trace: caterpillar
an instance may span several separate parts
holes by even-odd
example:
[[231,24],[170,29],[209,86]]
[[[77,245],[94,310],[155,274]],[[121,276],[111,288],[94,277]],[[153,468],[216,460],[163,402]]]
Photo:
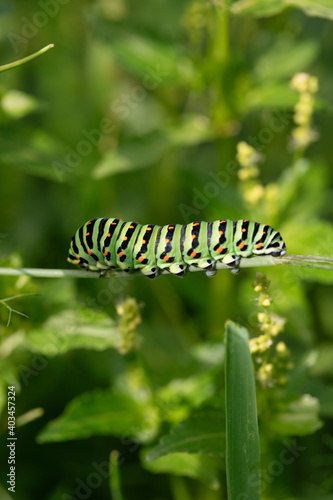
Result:
[[246,220],[233,221],[225,219],[212,222],[194,222],[186,225],[172,224],[161,226],[149,224],[143,225],[133,222],[126,222],[116,218],[97,218],[89,221],[77,230],[72,239],[67,260],[71,263],[92,271],[100,271],[101,275],[112,268],[127,272],[140,271],[143,275],[153,279],[163,272],[168,272],[177,276],[184,276],[187,272],[197,268],[205,270],[207,276],[213,276],[221,263],[226,264],[234,274],[238,272],[238,268],[241,258],[248,258],[255,255],[270,255],[277,257],[286,254],[286,245],[278,232],[268,225]]

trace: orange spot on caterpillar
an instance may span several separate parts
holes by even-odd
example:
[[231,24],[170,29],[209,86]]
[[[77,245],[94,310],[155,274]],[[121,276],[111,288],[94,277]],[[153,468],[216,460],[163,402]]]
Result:
[[263,246],[262,243],[258,243],[256,246],[257,249],[263,248],[261,247]]
[[246,232],[248,230],[244,228],[243,227],[242,232]]
[[265,232],[264,230],[262,234],[266,234],[266,230]]
[[142,257],[141,255],[138,259],[139,262],[142,262],[144,259],[143,255]]
[[116,225],[117,223],[116,222],[112,222],[111,225]]
[[168,226],[168,229],[174,229],[174,226]]
[[193,227],[194,226],[200,225],[200,222],[197,222],[193,223]]
[[220,220],[220,223],[225,223],[227,221],[225,220]]
[[80,261],[74,261],[73,263],[74,265],[78,265]]
[[192,236],[192,239],[195,239],[196,237],[196,235],[194,233]]
[[193,258],[197,255],[197,252],[193,251],[190,256]]
[[88,254],[91,255],[93,253],[92,250],[88,249]]
[[147,231],[151,231],[153,229],[151,227],[147,227],[146,229]]
[[246,243],[242,242],[238,245],[239,249],[241,249],[246,245],[244,244]]
[[142,244],[146,244],[146,240],[144,238],[142,241]]
[[165,243],[169,243],[171,241],[169,239],[165,239]]
[[164,256],[163,260],[167,262],[168,261],[170,257],[167,255],[165,256]]
[[130,225],[129,228],[132,229],[135,227],[132,225]]
[[221,230],[220,232],[219,230],[219,235],[221,235],[225,233]]
[[87,231],[86,236],[89,236],[91,234],[88,232]]
[[111,234],[109,233],[108,232],[107,237],[111,237]]
[[223,247],[222,246],[218,247],[217,252],[217,253],[221,253],[223,251]]
[[121,251],[121,252],[118,253],[118,256],[121,257],[125,254]]
[[104,253],[104,254],[106,257],[109,253],[109,251],[105,250]]
[[127,236],[124,236],[124,241],[125,241],[129,238]]

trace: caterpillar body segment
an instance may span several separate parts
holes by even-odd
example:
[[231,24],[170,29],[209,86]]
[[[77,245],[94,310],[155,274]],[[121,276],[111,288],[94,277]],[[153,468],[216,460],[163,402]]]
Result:
[[241,258],[249,258],[255,255],[270,255],[277,257],[286,254],[286,246],[279,232],[275,231],[271,226],[247,220],[232,221],[225,219],[207,223],[198,221],[186,225],[172,224],[160,226],[150,224],[142,225],[135,222],[125,222],[120,219],[112,218],[95,218],[78,229],[71,242],[68,258],[69,262],[92,271],[105,271],[111,269],[118,269],[126,272],[137,271],[150,278],[156,278],[163,270],[178,276],[184,276],[187,272],[196,268],[205,269],[207,276],[213,276],[216,272],[216,265],[220,262],[227,265],[234,272],[238,272],[239,263]]

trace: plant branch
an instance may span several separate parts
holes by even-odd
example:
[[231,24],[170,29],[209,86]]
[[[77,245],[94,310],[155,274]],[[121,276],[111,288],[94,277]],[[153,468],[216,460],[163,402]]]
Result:
[[54,44],[50,44],[36,52],[26,57],[8,64],[0,66],[0,72],[4,72],[4,71],[12,69],[28,62],[42,55],[49,50],[54,47]]
[[[282,257],[273,257],[269,255],[267,255],[241,259],[239,268],[252,267],[264,267],[280,265],[312,268],[329,270],[333,271],[333,258],[313,256],[291,255],[286,255]],[[99,278],[100,274],[98,272],[74,270],[48,269],[28,268],[0,268],[0,275],[15,276],[25,275],[37,278]],[[109,278],[116,276],[127,276],[130,274],[117,270],[112,270],[104,275]],[[217,261],[216,269],[231,269],[226,265]],[[190,266],[190,271],[204,271],[202,269]],[[132,275],[143,276],[138,270],[130,273]],[[168,271],[162,271],[162,274],[169,274]]]
[[15,313],[24,317],[28,318],[29,317],[25,314],[21,312],[14,309],[6,303],[8,302],[15,299],[24,297],[29,296],[36,296],[40,294],[32,293],[28,293],[26,294],[21,294],[13,296],[8,298],[2,299],[0,299],[0,304],[1,304],[7,308],[9,312],[9,315],[7,323],[7,327],[9,326],[11,319],[12,313]]

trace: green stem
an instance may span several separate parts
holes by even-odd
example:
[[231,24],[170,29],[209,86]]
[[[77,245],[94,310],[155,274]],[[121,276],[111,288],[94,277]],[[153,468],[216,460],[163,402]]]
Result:
[[213,24],[214,28],[211,35],[212,37],[212,58],[215,63],[222,65],[227,61],[228,61],[230,48],[229,43],[229,18],[227,1],[219,2],[219,3],[213,11],[214,13],[214,20]]
[[119,472],[119,453],[117,450],[113,450],[110,455],[110,488],[111,496],[112,500],[124,500],[121,490],[121,484]]
[[1,304],[8,309],[9,313],[9,315],[7,323],[7,327],[9,326],[11,319],[12,313],[15,313],[24,317],[29,318],[26,314],[19,312],[8,305],[5,303],[15,299],[27,296],[36,296],[41,294],[31,293],[27,293],[25,294],[21,294],[13,296],[8,298],[2,299],[0,299],[0,304]]
[[299,147],[301,148],[296,149],[293,154],[292,159],[292,166],[295,166],[296,163],[303,158],[304,158],[305,150],[307,148],[303,147]]
[[[333,258],[313,256],[293,255],[286,255],[282,257],[273,257],[269,255],[257,256],[249,258],[244,258],[240,260],[239,268],[259,267],[269,267],[278,265],[289,266],[303,267],[330,270],[333,271]],[[100,274],[97,272],[73,270],[49,269],[27,268],[10,268],[0,267],[0,275],[17,276],[25,275],[37,278],[99,278]],[[112,278],[116,276],[128,277],[134,275],[143,276],[138,270],[127,273],[120,270],[113,270],[106,273],[104,277]],[[216,269],[231,269],[227,265],[217,262]],[[204,269],[190,266],[190,272],[204,271]],[[169,274],[168,270],[164,270],[161,274]]]
[[173,499],[174,500],[191,500],[191,497],[186,484],[184,480],[184,478],[175,476],[170,476],[170,483]]
[[229,119],[230,109],[228,102],[225,98],[226,87],[228,87],[228,65],[230,54],[229,27],[229,13],[227,0],[220,0],[212,11],[211,30],[210,36],[211,38],[210,64],[214,69],[212,77],[212,88],[214,93],[212,107],[214,120],[217,127],[223,129],[225,122]]
[[4,65],[0,66],[0,72],[3,72],[14,68],[33,60],[37,58],[45,53],[55,46],[53,45],[55,44],[50,44],[45,47],[34,53],[26,57],[11,63]]
[[73,270],[49,269],[29,268],[0,268],[0,275],[13,276],[21,276],[23,275],[38,278],[67,278],[65,277],[74,278],[76,277],[81,278],[99,278],[99,273],[83,271]]

